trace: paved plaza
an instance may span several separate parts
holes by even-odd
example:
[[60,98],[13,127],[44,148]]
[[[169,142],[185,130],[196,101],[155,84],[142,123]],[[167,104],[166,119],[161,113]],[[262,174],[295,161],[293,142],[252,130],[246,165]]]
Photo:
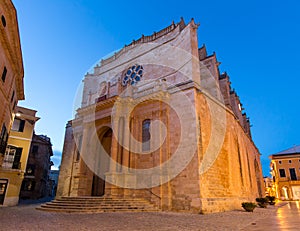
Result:
[[53,231],[66,230],[70,230],[74,231],[79,230],[143,230],[147,231],[158,230],[248,230],[299,230],[300,223],[299,202],[291,202],[280,207],[269,206],[267,209],[258,208],[252,213],[245,212],[241,210],[203,215],[197,214],[163,212],[149,213],[117,213],[81,214],[76,214],[56,213],[39,211],[35,209],[38,205],[22,205],[15,207],[6,207],[0,208],[0,230],[7,231],[14,230],[49,230]]

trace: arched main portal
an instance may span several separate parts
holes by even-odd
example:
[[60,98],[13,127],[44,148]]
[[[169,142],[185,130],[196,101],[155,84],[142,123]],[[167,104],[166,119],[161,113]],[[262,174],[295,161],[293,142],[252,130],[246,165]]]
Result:
[[99,135],[99,144],[97,147],[97,149],[95,157],[95,162],[93,178],[92,185],[92,196],[103,196],[105,192],[105,173],[108,172],[109,168],[109,162],[107,158],[105,158],[105,154],[111,155],[112,132],[112,128],[105,128],[104,130],[103,128],[103,133]]

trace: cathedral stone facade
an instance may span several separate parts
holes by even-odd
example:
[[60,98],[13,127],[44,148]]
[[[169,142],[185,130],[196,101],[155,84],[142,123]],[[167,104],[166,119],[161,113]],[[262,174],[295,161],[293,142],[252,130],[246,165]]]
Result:
[[68,196],[94,196],[114,198],[145,198],[162,210],[175,211],[188,211],[198,213],[216,212],[240,208],[243,201],[252,201],[263,194],[263,183],[259,152],[251,138],[249,122],[238,96],[230,85],[229,77],[226,73],[220,74],[216,54],[208,56],[204,45],[199,49],[197,34],[198,25],[192,20],[187,24],[182,20],[178,23],[174,23],[160,31],[148,36],[143,36],[97,64],[92,73],[87,73],[84,79],[81,104],[76,113],[75,118],[67,123],[64,146],[57,193],[57,197]]

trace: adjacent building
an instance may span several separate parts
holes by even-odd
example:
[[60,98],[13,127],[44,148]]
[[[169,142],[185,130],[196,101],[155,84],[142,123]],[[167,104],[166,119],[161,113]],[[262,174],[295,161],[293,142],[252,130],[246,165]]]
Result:
[[105,196],[115,198],[125,197],[146,199],[162,210],[185,211],[200,213],[215,212],[241,208],[241,202],[252,201],[264,195],[263,182],[259,151],[251,138],[249,119],[236,92],[231,86],[228,74],[219,72],[219,63],[215,54],[208,55],[205,46],[199,48],[197,30],[199,25],[192,20],[187,25],[183,19],[178,23],[174,23],[160,31],[148,36],[143,36],[97,64],[92,73],[85,74],[82,100],[74,119],[67,124],[57,193],[57,197],[66,196]]
[[33,134],[30,150],[24,177],[22,184],[20,195],[20,199],[37,199],[49,196],[52,192],[52,186],[49,177],[51,167],[53,164],[50,159],[53,155],[52,146],[50,138],[44,135],[39,135]]
[[273,178],[269,177],[265,177],[263,178],[264,180],[265,192],[265,196],[275,196],[276,198],[276,193],[275,186],[273,180]]
[[12,206],[18,204],[20,191],[25,172],[34,129],[35,124],[39,119],[39,117],[36,117],[36,111],[27,108],[16,106],[16,115],[9,135],[8,142],[4,156],[4,157],[0,165],[1,196],[0,204],[7,206]]
[[[1,75],[0,84],[0,165],[2,166],[7,144],[9,132],[13,122],[18,101],[24,99],[24,87],[23,80],[24,74],[22,56],[19,33],[16,10],[11,0],[1,0],[0,3],[0,77]],[[7,191],[8,180],[4,176],[0,166],[0,206],[4,203],[4,199]]]
[[270,156],[271,162],[271,171],[275,188],[277,198],[283,200],[300,200],[300,145],[299,145],[277,153]]
[[9,133],[15,114],[15,108],[19,100],[24,100],[24,91],[23,78],[24,74],[22,57],[17,19],[16,10],[11,0],[1,0],[0,3],[0,78],[1,76],[0,83],[0,163],[2,162],[6,147]]
[[59,170],[50,170],[49,178],[50,184],[50,196],[53,197],[56,195],[57,188],[59,175]]

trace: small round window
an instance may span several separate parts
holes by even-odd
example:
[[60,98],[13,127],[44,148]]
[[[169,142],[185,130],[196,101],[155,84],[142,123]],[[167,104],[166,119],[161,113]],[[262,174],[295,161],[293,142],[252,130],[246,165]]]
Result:
[[135,84],[139,81],[141,80],[143,73],[143,67],[140,65],[135,65],[129,68],[128,68],[124,76],[123,77],[122,81],[122,85],[125,86],[129,83],[130,85],[134,85]]
[[5,28],[6,26],[6,20],[4,16],[2,14],[1,18],[2,24]]

